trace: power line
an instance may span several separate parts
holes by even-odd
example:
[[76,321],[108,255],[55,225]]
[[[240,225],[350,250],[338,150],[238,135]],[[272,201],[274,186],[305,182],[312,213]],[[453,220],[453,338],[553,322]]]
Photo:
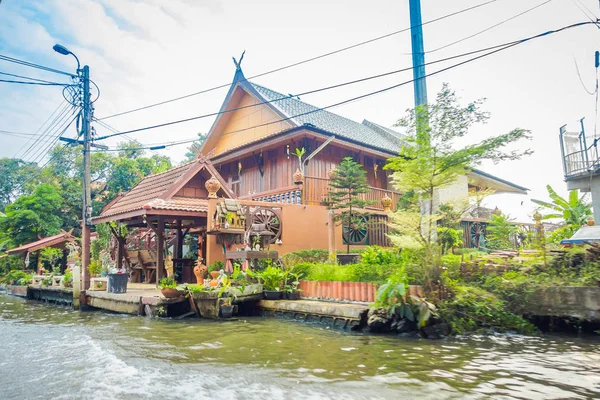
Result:
[[[531,40],[542,37],[576,27],[592,24],[592,22],[581,22],[532,36],[519,40],[488,48],[485,50],[494,49],[492,51],[449,66],[428,74],[425,77],[433,76],[445,71],[459,67],[468,63],[513,47]],[[299,117],[342,105],[391,90],[405,85],[414,82],[414,78],[407,81],[372,92],[367,93],[350,99],[339,102],[320,108],[292,116],[261,124],[224,133],[221,135],[231,134],[252,129],[286,121]],[[197,138],[185,140],[172,145],[177,145],[194,142]],[[123,133],[130,133],[153,128],[151,127],[148,128],[143,128],[136,130]],[[145,147],[140,149],[150,149],[150,147]],[[103,139],[107,137],[101,137],[96,140]],[[470,52],[472,54],[480,51]],[[171,145],[164,145],[166,147]],[[110,136],[116,136],[116,134]]]
[[52,82],[40,79],[28,77],[26,76],[18,75],[4,72],[0,72],[0,75],[10,76],[22,79],[26,79],[39,82],[50,83],[54,83]]
[[[288,99],[288,95],[280,98],[272,100],[244,106],[222,111],[192,117],[168,122],[155,125],[107,135],[96,138],[96,140],[101,140],[113,137],[146,130],[154,129],[195,120],[232,112],[243,109]],[[578,26],[589,24],[592,22],[585,22],[583,23],[574,24],[552,31],[550,31],[523,39],[505,43],[457,55],[426,63],[423,65],[428,65],[446,61],[457,58],[463,57],[474,54],[515,44],[519,44],[530,40],[536,38]],[[388,72],[368,77],[342,83],[297,94],[296,96],[303,96],[348,85],[357,83],[409,70],[414,67],[408,67],[403,69]]]
[[434,49],[433,50],[425,51],[425,53],[432,53],[446,48],[462,42],[477,36],[488,31],[505,23],[515,19],[534,10],[547,4],[553,0],[547,0],[543,2],[522,12],[488,27],[482,30],[470,35],[463,38]]
[[[246,80],[257,78],[307,63],[352,49],[380,40],[408,31],[413,27],[409,27],[367,40],[326,53],[297,62],[274,69],[246,78]],[[104,120],[162,105],[209,92],[219,89],[229,87],[230,83],[225,83],[214,87],[178,97],[156,103],[133,109],[104,117],[97,120]],[[489,0],[489,1],[454,12],[428,21],[421,24],[423,26],[435,22],[488,5],[498,0]]]
[[[571,0],[572,2],[585,16],[587,18],[591,21],[597,21],[597,18],[593,12],[587,8],[587,6],[578,0]],[[584,6],[590,14],[587,12],[582,8],[581,8],[580,4]],[[596,25],[599,30],[600,26]]]
[[32,85],[45,86],[71,86],[73,85],[53,82],[49,83],[36,82],[20,81],[10,80],[0,79],[0,82],[18,84]]
[[583,88],[589,95],[593,95],[597,92],[597,88],[596,87],[596,91],[589,91],[585,85],[585,84],[581,76],[578,66],[577,61],[574,56],[574,62],[577,74],[579,78],[581,84]]
[[[36,131],[35,134],[37,135],[52,118],[58,111],[61,107],[65,101],[61,101],[56,108],[50,115]],[[33,138],[33,137],[28,141],[14,154],[12,158],[16,158],[18,154],[22,151]]]
[[[47,141],[42,145],[36,148],[34,152],[30,156],[30,162],[37,162],[41,160],[47,153],[58,141],[60,137],[64,132],[60,129],[65,129],[73,123],[77,117],[76,113],[72,112],[70,115],[66,115],[66,118],[62,120],[59,124],[57,124],[52,133],[47,136]],[[71,117],[75,117],[71,119]]]
[[33,142],[27,149],[27,150],[19,157],[23,159],[32,151],[37,152],[34,148],[39,141],[46,137],[50,137],[51,132],[58,124],[62,123],[69,110],[69,104],[66,104],[60,112],[53,120],[44,130],[37,139],[33,141]]
[[22,60],[10,57],[0,54],[0,60],[1,60],[18,64],[33,68],[35,68],[46,71],[64,75],[71,77],[75,77],[76,76],[70,73],[56,69],[37,64]]

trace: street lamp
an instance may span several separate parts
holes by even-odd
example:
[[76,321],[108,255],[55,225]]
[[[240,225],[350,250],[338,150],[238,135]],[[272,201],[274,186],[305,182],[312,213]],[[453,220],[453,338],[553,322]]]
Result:
[[80,69],[80,62],[78,58],[74,53],[69,50],[64,46],[59,44],[55,44],[53,47],[53,50],[60,54],[65,55],[72,55],[76,60],[78,65],[77,70],[78,73]]

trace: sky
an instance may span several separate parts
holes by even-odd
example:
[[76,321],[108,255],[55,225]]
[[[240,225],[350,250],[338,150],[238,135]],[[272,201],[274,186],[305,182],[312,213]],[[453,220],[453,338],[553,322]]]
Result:
[[[69,48],[90,70],[90,77],[101,88],[94,112],[96,119],[232,82],[235,69],[232,59],[246,51],[242,65],[246,78],[411,26],[408,0],[337,0],[271,1],[167,0],[3,0],[0,4],[0,54],[70,72],[76,69],[75,59],[55,53],[51,47],[57,42]],[[518,161],[483,164],[480,169],[530,189],[529,195],[494,195],[486,200],[486,206],[497,207],[518,221],[530,221],[534,208],[531,198],[547,199],[546,184],[566,195],[558,135],[560,126],[567,124],[569,131],[578,131],[580,118],[585,118],[586,131],[593,137],[595,121],[595,96],[591,95],[597,83],[593,52],[600,49],[600,28],[588,25],[532,41],[428,78],[427,84],[430,101],[446,81],[464,102],[486,97],[485,109],[492,114],[488,124],[473,127],[464,143],[474,143],[493,135],[505,133],[517,127],[531,130],[533,140],[517,144],[519,148],[532,148],[535,154]],[[596,0],[496,0],[488,5],[423,26],[427,62],[523,38],[574,23],[590,20],[584,13],[600,15]],[[410,33],[405,32],[318,60],[256,78],[254,82],[283,93],[298,93],[411,66]],[[55,109],[62,110],[62,88],[53,86],[20,85],[0,82],[0,131],[35,134]],[[145,110],[103,120],[119,132],[218,111],[228,88],[224,88]],[[413,88],[411,84],[329,110],[359,122],[365,119],[390,127],[413,105]],[[305,96],[302,101],[322,107],[411,79],[412,71]],[[207,132],[215,118],[207,118],[127,135],[143,144],[161,143],[195,138],[198,132]],[[30,148],[32,136],[0,133],[0,158],[25,155],[24,159],[44,162],[44,146]],[[421,0],[424,22],[482,3],[487,0]],[[0,71],[56,82],[69,82],[68,77],[0,60]],[[467,37],[542,3],[534,10],[476,36],[436,51],[431,51]],[[185,144],[158,151],[178,163],[185,153]],[[455,63],[451,61],[427,66],[428,73]],[[95,123],[98,136],[111,133],[107,128]],[[104,141],[114,147],[122,138]],[[74,126],[64,136],[74,137]],[[1,74],[0,79],[19,79]]]

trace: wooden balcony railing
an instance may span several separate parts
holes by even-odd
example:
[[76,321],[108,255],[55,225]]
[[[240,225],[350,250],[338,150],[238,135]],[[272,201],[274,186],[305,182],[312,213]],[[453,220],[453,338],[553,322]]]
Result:
[[[329,186],[329,179],[318,177],[305,177],[304,182],[305,200],[307,204],[312,205],[322,204],[323,201],[327,199],[327,195],[330,189]],[[369,208],[379,210],[384,210],[381,201],[386,195],[392,199],[392,210],[395,210],[397,202],[401,194],[398,192],[374,187],[370,187],[370,191],[360,196],[362,199],[373,203],[366,208]]]
[[270,191],[253,194],[248,195],[239,197],[240,200],[247,200],[268,202],[275,203],[302,204],[302,190],[301,186],[291,186],[287,187]]

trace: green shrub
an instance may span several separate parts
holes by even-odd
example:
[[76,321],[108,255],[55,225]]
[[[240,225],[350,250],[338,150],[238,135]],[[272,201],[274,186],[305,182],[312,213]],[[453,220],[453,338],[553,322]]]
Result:
[[520,316],[506,310],[504,302],[494,295],[482,289],[468,286],[454,286],[452,289],[453,297],[438,304],[438,313],[441,319],[450,324],[453,334],[459,334],[494,331],[499,332],[512,331],[530,334],[536,332],[536,328]]
[[261,272],[257,272],[255,275],[263,285],[263,289],[269,291],[278,291],[282,290],[286,277],[286,272],[276,267],[271,266],[266,268]]
[[18,284],[20,285],[22,284],[18,281],[25,282],[26,282],[25,285],[30,283],[32,276],[23,271],[19,270],[12,270],[5,275],[4,280],[7,284],[14,285]]
[[287,268],[300,263],[324,263],[328,262],[329,255],[328,250],[318,249],[313,249],[309,250],[302,250],[286,254],[281,258],[283,265]]
[[369,246],[363,250],[360,254],[360,263],[368,265],[382,265],[397,264],[401,262],[400,251],[397,249],[386,249],[382,247],[378,246]]
[[100,274],[102,270],[102,266],[99,261],[91,261],[89,265],[88,266],[88,271],[91,276],[93,276],[100,275]]
[[220,261],[216,261],[212,263],[211,263],[209,267],[208,268],[208,272],[221,271],[219,270],[224,269],[224,263]]
[[354,278],[351,266],[347,266],[335,264],[320,263],[318,264],[313,264],[311,270],[304,279],[308,280],[329,281],[353,281]]

